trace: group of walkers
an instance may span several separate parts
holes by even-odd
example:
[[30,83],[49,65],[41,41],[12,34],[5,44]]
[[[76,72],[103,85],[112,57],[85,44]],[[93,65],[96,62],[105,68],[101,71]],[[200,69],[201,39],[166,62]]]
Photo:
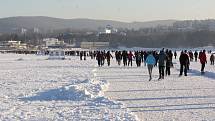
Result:
[[113,59],[113,57],[110,52],[109,50],[106,54],[104,50],[104,52],[100,51],[98,51],[96,55],[96,59],[98,62],[98,66],[103,66],[105,62],[105,59],[107,59],[107,63],[109,67],[110,65],[110,61],[112,57]]
[[[196,63],[198,58],[199,59],[201,64],[201,74],[204,74],[205,73],[204,68],[205,70],[205,65],[207,64],[207,60],[206,51],[204,50],[199,52],[199,54],[196,50],[194,53],[194,54],[192,52],[192,51],[187,52],[186,50],[184,51],[183,52],[182,50],[181,55],[179,59],[180,63],[180,77],[184,71],[184,75],[187,76],[187,72],[190,68],[189,69],[190,63],[190,61],[193,61],[193,55],[194,55],[195,59]],[[214,54],[211,54],[210,58],[211,64],[212,65],[214,65],[214,58],[215,60]]]
[[119,66],[120,64],[121,66],[121,62],[123,62],[123,65],[126,66],[131,66],[132,68],[133,64],[134,63],[132,63],[134,59],[135,59],[137,67],[140,67],[142,62],[143,62],[143,60],[145,53],[142,51],[135,51],[134,54],[130,51],[129,52],[125,51],[116,51],[115,54],[116,60]]
[[[164,78],[165,74],[167,76],[171,74],[171,69],[173,66],[173,55],[176,60],[177,58],[177,53],[175,50],[174,54],[171,50],[165,49],[167,50],[162,49],[159,53],[156,51],[134,51],[136,52],[128,51],[115,51],[115,57],[116,61],[119,66],[123,63],[123,66],[133,66],[133,61],[135,61],[137,67],[141,67],[141,63],[142,65],[144,62],[144,66],[147,66],[149,74],[149,81],[153,80],[152,79],[152,73],[153,67],[158,66],[159,72],[159,80]],[[183,50],[185,51],[181,51],[181,53],[179,57],[180,67],[180,72],[179,76],[182,76],[184,72],[184,76],[187,76],[187,73],[190,68],[190,61],[197,61],[199,58],[201,65],[201,73],[204,74],[204,73],[205,64],[207,63],[207,59],[206,52],[205,50],[199,52],[199,54],[196,50],[194,53],[191,51]],[[98,66],[104,66],[105,62],[105,60],[107,61],[107,65],[110,66],[110,60],[114,58],[113,57],[110,51],[96,51],[92,52],[88,52],[91,57],[91,59],[96,59],[98,63]],[[214,60],[215,58],[213,53],[210,57],[211,65],[214,65]],[[86,55],[83,51],[83,54],[80,54],[81,61],[84,54],[84,60],[86,59]]]
[[171,71],[170,73],[170,68],[173,67],[173,63],[172,61],[173,55],[172,51],[167,49],[164,53],[164,49],[162,49],[159,54],[153,54],[153,52],[148,52],[148,55],[147,55],[145,63],[147,64],[149,75],[149,81],[151,81],[152,77],[152,70],[155,65],[156,67],[158,62],[159,72],[159,80],[162,79],[164,79],[165,74],[166,76],[170,75]]

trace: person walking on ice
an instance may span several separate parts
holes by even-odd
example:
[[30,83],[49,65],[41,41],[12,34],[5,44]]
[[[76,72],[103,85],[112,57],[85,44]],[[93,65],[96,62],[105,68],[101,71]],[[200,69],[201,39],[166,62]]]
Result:
[[198,53],[196,50],[194,54],[195,59],[195,63],[196,61],[197,63]]
[[164,79],[164,72],[166,60],[167,57],[165,53],[164,54],[164,49],[162,49],[159,54],[158,60],[159,72],[159,79],[157,80]]
[[102,55],[100,51],[98,51],[96,57],[96,59],[98,63],[99,68],[101,65],[102,67]]
[[133,54],[131,51],[129,51],[128,56],[128,67],[130,64],[132,68],[132,63],[134,55]]
[[174,54],[175,60],[177,57],[177,52],[175,50]]
[[202,66],[201,67],[201,74],[202,74],[206,73],[204,72],[205,64],[207,63],[207,59],[206,54],[204,49],[203,52],[202,51],[199,55],[200,62]]
[[214,54],[211,54],[210,58],[211,64],[211,65],[215,65],[214,64],[215,57]]
[[127,51],[123,51],[122,53],[122,57],[124,66],[127,66],[127,62],[128,56]]
[[187,76],[188,65],[189,61],[189,56],[183,51],[182,50],[180,57],[179,56],[180,66],[180,72],[179,76],[183,76],[182,75],[184,71],[184,76]]
[[148,67],[149,77],[149,81],[153,80],[152,79],[152,71],[154,66],[156,62],[155,58],[152,54],[152,52],[149,52],[149,54],[146,59],[147,67]]
[[106,54],[106,56],[107,62],[109,67],[110,65],[110,59],[112,58],[113,60],[113,57],[110,52],[109,50]]

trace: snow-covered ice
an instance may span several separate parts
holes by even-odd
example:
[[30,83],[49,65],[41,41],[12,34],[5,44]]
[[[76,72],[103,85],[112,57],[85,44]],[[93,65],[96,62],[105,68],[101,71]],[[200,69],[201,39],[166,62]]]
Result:
[[110,83],[108,91],[104,93],[109,99],[118,101],[124,105],[124,107],[128,109],[142,121],[215,121],[215,97],[214,93],[215,89],[215,66],[209,65],[209,60],[205,69],[206,71],[205,75],[201,75],[200,70],[201,66],[199,62],[191,62],[190,69],[187,77],[183,76],[179,78],[179,64],[178,59],[173,59],[174,66],[171,70],[171,75],[167,77],[163,80],[158,80],[159,76],[158,67],[154,67],[153,72],[153,80],[148,82],[149,78],[146,66],[141,68],[133,67],[119,67],[115,66],[108,68],[101,68],[101,79],[106,79]]
[[128,67],[118,66],[114,60],[111,61],[111,66],[97,67],[96,60],[87,59],[86,61],[80,61],[78,57],[69,57],[65,60],[48,60],[46,56],[27,55],[11,54],[0,54],[0,113],[0,120],[12,121],[23,120],[45,120],[49,121],[54,120],[103,120],[107,121],[118,120],[125,120],[129,121],[133,120],[148,121],[215,121],[215,66],[207,64],[205,69],[206,71],[205,75],[200,75],[200,62],[191,62],[190,70],[187,77],[179,77],[179,64],[178,59],[173,60],[175,64],[171,71],[171,75],[162,80],[158,80],[158,67],[153,68],[153,80],[149,82],[147,68],[143,66],[138,69],[133,63],[134,67]]
[[127,109],[123,109],[121,103],[114,101],[112,101],[104,97],[104,92],[107,88],[108,84],[106,80],[100,80],[96,77],[97,69],[96,62],[93,60],[84,61],[80,62],[78,57],[72,57],[65,60],[47,60],[47,57],[42,56],[28,55],[4,54],[0,54],[0,91],[1,89],[0,98],[0,120],[7,120],[11,121],[24,120],[46,120],[50,121],[53,120],[94,120],[136,120],[134,116],[129,113]]

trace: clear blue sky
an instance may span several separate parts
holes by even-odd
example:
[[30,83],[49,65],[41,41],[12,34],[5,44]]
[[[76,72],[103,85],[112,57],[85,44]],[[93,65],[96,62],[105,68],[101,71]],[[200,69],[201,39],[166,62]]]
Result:
[[215,0],[0,0],[0,18],[14,16],[46,16],[62,18],[82,18],[99,19],[103,19],[123,21],[129,21],[127,22],[136,21],[162,20],[167,19],[177,19],[181,20],[190,19],[202,19],[215,18]]

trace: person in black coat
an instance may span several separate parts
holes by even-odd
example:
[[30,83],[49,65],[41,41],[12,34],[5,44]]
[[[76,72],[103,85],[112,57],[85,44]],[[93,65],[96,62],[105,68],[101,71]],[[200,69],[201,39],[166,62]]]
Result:
[[179,56],[180,66],[180,75],[178,76],[182,76],[183,72],[184,69],[184,75],[187,76],[187,73],[189,61],[189,57],[186,53],[182,51],[180,57]]
[[177,57],[177,52],[175,50],[174,54],[176,60]]
[[195,58],[196,63],[197,62],[198,56],[198,52],[196,50],[194,54]]
[[137,67],[140,67],[141,65],[141,52],[137,52],[139,51],[135,52],[136,63]]
[[110,59],[112,58],[113,60],[113,57],[110,52],[109,50],[106,54],[106,56],[107,62],[109,67],[110,65]]
[[146,59],[148,55],[148,54],[145,50],[144,53],[144,66],[146,66]]
[[164,79],[164,71],[166,64],[167,55],[166,54],[162,49],[159,54],[158,60],[159,72],[159,79],[157,80]]
[[171,59],[168,55],[166,61],[166,77],[168,75],[169,77],[170,73],[170,69],[172,64],[171,62]]
[[82,60],[82,58],[84,54],[85,53],[81,51],[80,54],[80,60]]
[[98,61],[98,66],[102,66],[102,53],[99,51],[98,50],[96,57],[97,63]]
[[123,51],[122,53],[122,57],[124,66],[127,66],[128,55],[127,51]]
[[86,59],[87,54],[86,51],[83,52],[84,60],[86,60]]
[[211,64],[211,65],[215,65],[214,64],[215,57],[214,54],[211,54],[210,58]]

